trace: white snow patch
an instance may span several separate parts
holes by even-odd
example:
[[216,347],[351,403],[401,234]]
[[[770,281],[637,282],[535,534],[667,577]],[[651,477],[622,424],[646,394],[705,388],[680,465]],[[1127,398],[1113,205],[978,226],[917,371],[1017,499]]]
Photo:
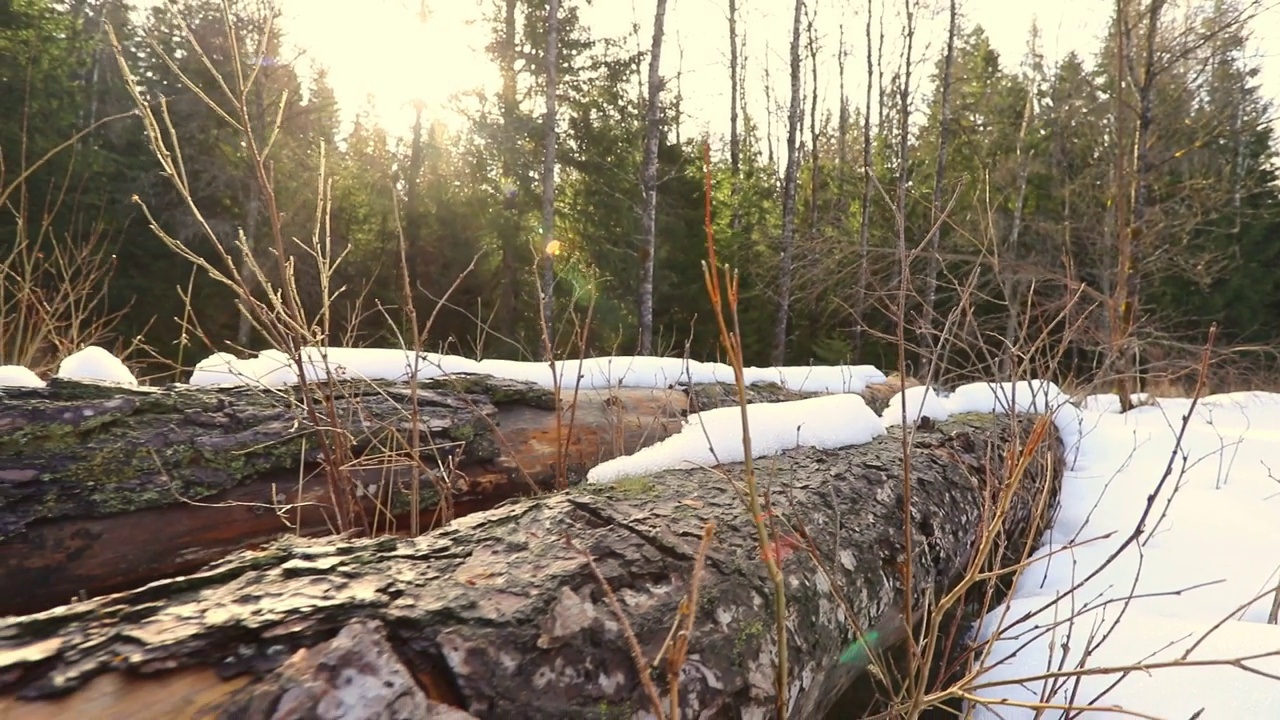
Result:
[[131,371],[116,357],[110,351],[98,346],[88,346],[62,360],[55,374],[59,378],[75,380],[91,380],[112,383],[134,387],[138,386],[137,380]]
[[947,406],[934,390],[926,386],[918,386],[905,389],[892,396],[882,416],[885,428],[902,425],[904,404],[909,425],[917,424],[922,417],[926,417],[935,422],[941,422],[950,418],[950,412]]
[[[1261,719],[1280,717],[1280,682],[1260,673],[1280,674],[1280,628],[1267,623],[1275,587],[1280,581],[1280,497],[1272,470],[1280,456],[1280,394],[1236,393],[1203,398],[1192,411],[1190,400],[1165,398],[1121,415],[1110,402],[1087,402],[1077,413],[1082,431],[1074,461],[1064,474],[1059,506],[1041,547],[1016,582],[1009,603],[990,612],[977,631],[978,641],[993,640],[976,694],[991,702],[974,708],[973,718],[1011,720],[1126,717],[1105,707],[1119,707],[1142,716],[1179,719],[1192,717]],[[1098,707],[1079,714],[1004,705],[999,701],[1073,703]],[[1107,669],[1155,662],[1174,664],[1127,673]],[[1142,542],[1123,545],[1147,512]],[[1176,439],[1184,417],[1190,416],[1180,448]],[[1247,668],[1232,667],[1226,661],[1247,656]],[[1056,671],[1058,679],[1043,679],[1045,671]],[[1082,668],[1083,676],[1060,676]],[[1193,665],[1178,661],[1187,652]]]
[[22,365],[2,365],[0,369],[0,387],[19,387],[38,388],[45,387],[46,383],[37,376],[34,372]]
[[[385,380],[429,379],[443,374],[478,373],[534,383],[551,389],[558,381],[562,388],[603,389],[613,387],[662,388],[685,384],[735,381],[733,369],[724,363],[706,363],[675,358],[624,356],[565,360],[556,363],[554,375],[549,363],[490,359],[478,361],[458,356],[374,348],[306,347],[301,354],[308,381],[331,377]],[[775,368],[744,368],[744,377],[747,384],[776,383],[795,391],[830,394],[862,392],[868,384],[883,382],[886,375],[869,365],[840,366],[802,366]],[[228,353],[217,353],[199,362],[189,382],[193,385],[226,384],[276,386],[297,383],[297,367],[287,354],[274,350],[264,350],[255,358],[239,359]]]
[[[884,433],[882,422],[858,394],[838,394],[789,402],[752,404],[748,406],[748,425],[754,458],[776,455],[795,447],[804,446],[828,449],[866,443]],[[588,474],[589,482],[607,482],[629,477],[645,475],[668,469],[700,467],[744,461],[741,413],[740,407],[724,407],[691,415],[680,432],[631,455],[609,460],[591,469]]]

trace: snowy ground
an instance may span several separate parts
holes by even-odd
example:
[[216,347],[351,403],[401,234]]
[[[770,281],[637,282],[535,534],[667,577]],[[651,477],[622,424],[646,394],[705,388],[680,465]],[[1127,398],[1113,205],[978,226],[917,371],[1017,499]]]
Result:
[[[870,366],[748,368],[747,382],[769,381],[829,396],[793,402],[750,406],[749,421],[756,455],[774,454],[799,445],[834,447],[868,442],[892,426],[924,415],[937,420],[958,412],[1051,411],[1066,446],[1067,462],[1060,505],[1042,548],[1019,578],[1010,601],[988,615],[977,632],[979,639],[992,641],[972,693],[988,702],[971,708],[980,720],[1050,718],[1280,719],[1280,629],[1272,619],[1280,577],[1280,474],[1280,417],[1280,394],[1244,393],[1206,397],[1192,411],[1190,400],[1167,400],[1120,415],[1113,397],[1092,397],[1077,407],[1051,383],[973,384],[943,396],[922,388],[907,390],[878,418],[855,393],[885,376]],[[552,386],[554,379],[548,365],[377,350],[315,348],[306,354],[306,375],[400,379],[458,372],[487,373]],[[591,471],[590,481],[605,482],[669,467],[699,466],[742,459],[740,410],[723,408],[691,416],[682,432],[632,455],[606,462]],[[662,387],[686,382],[733,381],[726,365],[668,359],[616,357],[557,364],[563,387]],[[283,386],[297,381],[297,372],[282,354],[269,351],[247,361],[219,353],[198,364],[190,383]],[[91,347],[64,360],[57,375],[137,385],[131,372],[107,352]],[[26,368],[0,365],[0,385],[40,386],[44,383]],[[1045,705],[1091,705],[1087,712],[1033,709]],[[1189,413],[1184,438],[1177,438]]]

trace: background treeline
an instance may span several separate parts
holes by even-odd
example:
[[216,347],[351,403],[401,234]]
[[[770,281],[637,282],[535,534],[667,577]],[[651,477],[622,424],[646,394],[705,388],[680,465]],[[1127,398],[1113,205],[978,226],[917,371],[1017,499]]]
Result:
[[[210,350],[263,345],[228,293],[166,247],[149,228],[138,199],[167,233],[213,259],[213,249],[185,199],[159,171],[106,29],[109,25],[144,100],[163,110],[178,137],[193,200],[227,248],[242,236],[267,267],[272,203],[286,238],[317,238],[317,197],[327,197],[319,234],[340,263],[329,268],[299,250],[293,267],[306,304],[324,304],[324,274],[336,290],[326,330],[333,343],[397,345],[404,267],[422,319],[449,295],[431,328],[428,346],[474,356],[537,357],[541,352],[540,283],[550,282],[552,332],[561,351],[585,336],[589,353],[675,352],[713,359],[717,346],[700,264],[705,255],[702,138],[687,132],[676,82],[659,80],[655,112],[649,114],[651,37],[594,37],[579,19],[579,0],[556,3],[555,67],[548,67],[548,0],[489,0],[486,10],[501,84],[466,99],[467,126],[453,133],[423,115],[410,129],[380,127],[366,112],[345,125],[325,76],[292,64],[281,43],[290,29],[260,0],[231,0],[234,34],[227,35],[222,0],[174,0],[141,14],[120,0],[11,0],[0,5],[0,147],[3,163],[0,257],[6,257],[0,351],[34,362],[58,349],[18,349],[19,325],[53,321],[25,299],[82,281],[108,282],[103,302],[66,310],[77,318],[109,318],[106,339],[138,354],[187,363]],[[730,61],[730,135],[711,139],[719,257],[740,270],[745,360],[756,363],[867,362],[894,368],[898,289],[910,287],[904,306],[916,371],[932,358],[957,371],[992,375],[1030,358],[1081,376],[1193,359],[1210,321],[1220,322],[1219,344],[1260,369],[1280,331],[1280,203],[1275,174],[1271,113],[1245,49],[1252,6],[1243,0],[1118,0],[1110,37],[1094,56],[1045,61],[1032,36],[1025,57],[1001,57],[955,4],[797,1],[788,68],[772,68],[771,84],[728,25],[703,39],[722,38]],[[270,184],[259,181],[238,131],[182,82],[208,87],[235,74],[236,53],[242,70],[258,73],[243,102],[269,158]],[[839,102],[823,108],[814,86],[819,38],[840,59]],[[885,16],[913,31],[924,13],[940,13],[951,33],[944,43],[884,37]],[[554,228],[544,233],[548,79],[555,89]],[[649,224],[644,165],[653,156],[657,198]],[[748,93],[778,109],[761,118],[747,111]],[[641,303],[653,257],[651,318]],[[546,260],[547,238],[557,241],[558,253]],[[75,139],[29,173],[48,152]]]

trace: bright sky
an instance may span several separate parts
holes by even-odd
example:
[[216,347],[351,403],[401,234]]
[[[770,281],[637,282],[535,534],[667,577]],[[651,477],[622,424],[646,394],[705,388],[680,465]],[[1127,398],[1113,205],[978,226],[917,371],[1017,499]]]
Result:
[[[480,86],[496,87],[498,75],[483,51],[490,31],[483,20],[494,0],[425,0],[429,13],[424,23],[419,18],[420,0],[362,0],[360,12],[352,13],[350,0],[281,0],[291,37],[313,60],[329,67],[330,80],[348,117],[374,97],[380,118],[394,134],[408,130],[415,98],[426,101],[429,114],[455,127],[460,119],[448,109],[451,94]],[[685,110],[691,117],[685,133],[725,132],[728,122],[726,1],[722,0],[669,0],[662,67],[672,89],[679,70]],[[1051,61],[1072,50],[1091,56],[1106,28],[1112,0],[960,0],[961,11],[971,23],[981,23],[1008,66],[1015,66],[1025,52],[1032,22],[1039,21],[1044,55]],[[770,63],[775,100],[785,100],[787,90],[786,63],[792,4],[784,0],[739,0],[748,66],[747,100],[758,119],[764,110],[764,63]],[[842,22],[849,50],[848,91],[856,99],[861,89],[865,0],[809,0],[817,9],[820,50],[819,96],[828,108],[838,100],[835,54]],[[633,22],[640,24],[640,45],[649,48],[654,0],[597,0],[583,12],[587,23],[599,35],[628,35]],[[930,64],[916,68],[916,77],[928,74],[942,47],[946,2],[935,0],[922,19],[916,55],[924,53]],[[1254,26],[1257,47],[1280,35],[1280,2],[1265,0],[1270,6]],[[888,1],[886,64],[893,64],[900,55],[893,44],[901,22],[901,2]],[[1280,55],[1264,58],[1264,88],[1270,97],[1280,97]]]

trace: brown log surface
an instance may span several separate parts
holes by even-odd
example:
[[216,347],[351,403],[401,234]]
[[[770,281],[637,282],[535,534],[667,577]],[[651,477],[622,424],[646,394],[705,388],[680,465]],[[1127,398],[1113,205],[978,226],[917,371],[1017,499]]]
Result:
[[[119,694],[120,707],[140,693],[158,693],[174,672],[210,667],[229,682],[219,701],[225,708],[256,686],[231,687],[232,678],[267,677],[299,650],[328,641],[355,621],[373,621],[386,628],[388,642],[432,700],[449,702],[480,718],[575,718],[626,717],[647,707],[625,639],[586,560],[565,538],[590,554],[619,600],[648,659],[663,647],[687,584],[704,524],[714,522],[717,529],[702,582],[695,629],[681,680],[684,715],[698,717],[766,717],[773,706],[772,593],[741,498],[727,478],[713,470],[676,471],[516,501],[462,519],[417,538],[283,538],[258,551],[235,554],[193,575],[0,623],[0,709],[16,719],[52,717],[36,699],[67,695],[60,709],[102,678],[125,677],[135,689]],[[911,434],[913,585],[901,588],[904,526],[901,429],[864,446],[832,450],[800,449],[758,462],[762,480],[772,488],[775,516],[811,538],[824,570],[803,550],[787,558],[793,718],[817,717],[859,670],[836,661],[858,627],[869,628],[892,616],[904,598],[938,597],[956,582],[970,562],[1017,434],[1025,436],[1031,417],[1018,421],[966,415]],[[1052,438],[1032,462],[1004,519],[1001,536],[1014,554],[1041,534],[1041,506],[1056,495],[1060,467]],[[730,465],[723,472],[734,479],[742,468]]]
[[[57,381],[42,389],[0,388],[0,587],[25,587],[24,593],[0,593],[0,614],[31,612],[59,605],[81,595],[94,596],[189,572],[234,551],[266,542],[283,533],[314,535],[332,532],[331,502],[314,433],[299,408],[299,389],[177,387],[132,389],[90,383]],[[564,399],[558,430],[554,394],[532,385],[483,376],[461,376],[422,382],[414,394],[401,382],[345,382],[333,387],[331,401],[357,463],[348,468],[351,478],[366,490],[365,510],[383,530],[407,525],[409,477],[420,470],[404,460],[390,461],[388,447],[404,445],[412,427],[410,409],[416,400],[421,465],[447,475],[454,512],[463,514],[495,505],[509,498],[553,489],[561,460],[570,479],[580,478],[595,464],[659,440],[679,429],[687,398],[680,390],[585,390]],[[418,502],[427,525],[436,519],[441,499],[432,480],[423,478]]]

